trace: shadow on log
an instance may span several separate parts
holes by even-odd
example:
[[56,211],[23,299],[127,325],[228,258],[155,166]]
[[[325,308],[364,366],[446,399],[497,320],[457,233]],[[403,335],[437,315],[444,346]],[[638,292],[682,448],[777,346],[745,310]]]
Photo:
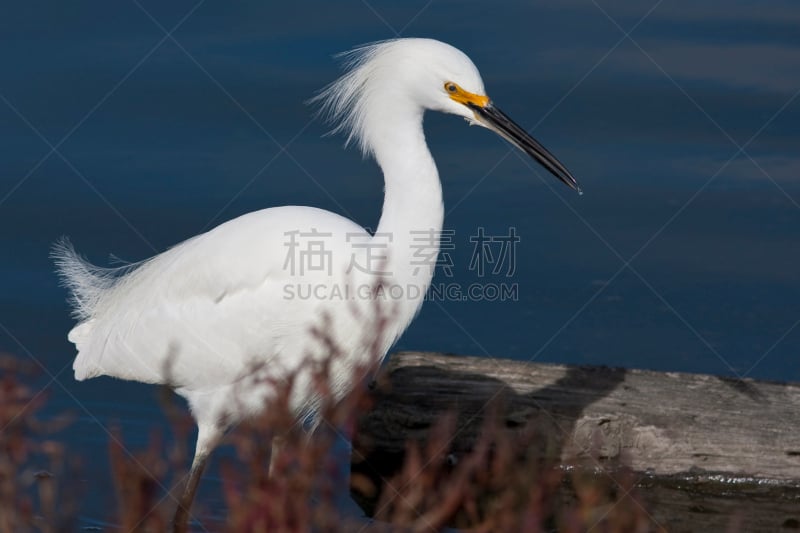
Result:
[[[426,442],[430,428],[445,414],[454,413],[457,419],[450,453],[454,460],[473,449],[489,410],[501,405],[500,420],[509,431],[534,427],[536,452],[544,459],[565,465],[593,456],[595,465],[627,465],[637,473],[639,492],[649,506],[654,521],[670,531],[725,531],[737,523],[740,531],[775,531],[800,529],[800,387],[796,385],[739,380],[700,375],[591,367],[536,364],[502,360],[407,352],[393,355],[375,391],[375,407],[361,420],[353,442],[352,474],[368,477],[377,488],[394,475],[403,463],[407,441]],[[353,495],[368,515],[373,515],[380,494],[366,494],[354,489]]]

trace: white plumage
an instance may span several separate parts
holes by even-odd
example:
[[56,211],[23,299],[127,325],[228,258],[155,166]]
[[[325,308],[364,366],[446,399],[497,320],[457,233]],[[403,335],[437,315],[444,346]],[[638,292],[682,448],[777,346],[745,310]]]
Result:
[[[191,476],[176,518],[176,529],[181,529],[206,457],[229,426],[262,410],[274,391],[267,380],[300,371],[290,405],[299,415],[313,408],[316,399],[302,362],[329,355],[326,346],[308,332],[325,316],[330,320],[328,332],[343,354],[333,368],[335,395],[346,392],[351,369],[370,357],[369,333],[374,330],[374,292],[366,289],[379,284],[397,289],[380,293],[388,312],[377,352],[382,357],[418,311],[433,276],[434,261],[421,261],[419,257],[436,257],[444,214],[438,172],[427,147],[422,127],[423,112],[428,109],[455,114],[496,131],[545,165],[558,178],[577,189],[574,179],[554,157],[492,105],[476,67],[463,53],[444,43],[426,39],[401,39],[363,46],[345,55],[348,72],[314,98],[340,131],[378,161],[385,178],[385,198],[381,218],[374,237],[350,220],[320,209],[292,206],[266,209],[238,217],[146,261],[115,269],[99,269],[80,258],[66,240],[56,246],[54,254],[59,271],[71,292],[78,325],[68,335],[79,351],[73,366],[78,381],[102,375],[151,383],[167,383],[188,400],[200,431]],[[313,237],[329,254],[306,264]],[[421,241],[430,247],[421,255]]]

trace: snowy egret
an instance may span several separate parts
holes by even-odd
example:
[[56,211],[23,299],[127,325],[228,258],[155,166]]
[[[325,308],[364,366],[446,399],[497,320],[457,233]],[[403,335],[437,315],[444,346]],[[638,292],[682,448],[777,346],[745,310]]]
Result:
[[[313,409],[318,398],[302,362],[328,356],[328,346],[308,330],[325,315],[328,334],[343,355],[331,367],[333,395],[342,396],[348,389],[352,369],[368,360],[371,350],[363,341],[376,291],[363,289],[387,284],[393,289],[382,294],[393,305],[377,349],[381,358],[413,319],[432,280],[444,215],[440,179],[423,134],[423,113],[428,109],[454,114],[492,130],[535,159],[566,185],[580,192],[576,179],[554,156],[495,106],[486,94],[479,71],[464,53],[440,41],[414,38],[368,44],[345,54],[346,73],[314,98],[340,131],[377,160],[385,179],[385,199],[375,234],[336,214],[311,207],[290,206],[266,209],[240,216],[141,263],[113,269],[99,268],[83,260],[65,240],[55,247],[54,255],[60,275],[70,290],[77,324],[68,337],[79,350],[73,366],[77,381],[102,375],[143,382],[168,384],[188,401],[199,430],[190,474],[176,514],[175,530],[184,530],[191,502],[208,456],[228,428],[263,411],[275,391],[275,377],[296,376],[289,404],[300,415]],[[365,306],[362,312],[353,312],[353,304]]]

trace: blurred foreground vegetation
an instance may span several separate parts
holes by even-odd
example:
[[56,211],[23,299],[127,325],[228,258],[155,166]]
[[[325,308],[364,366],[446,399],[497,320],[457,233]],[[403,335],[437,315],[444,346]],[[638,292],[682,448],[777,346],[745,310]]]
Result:
[[[474,532],[506,531],[631,532],[662,531],[637,496],[632,474],[622,467],[603,473],[576,463],[570,469],[530,454],[536,435],[522,428],[512,433],[489,420],[473,450],[454,462],[448,446],[456,431],[453,417],[444,417],[430,433],[427,442],[408,442],[404,466],[390,479],[383,480],[374,520],[344,515],[335,503],[337,493],[348,485],[331,451],[338,434],[352,435],[360,415],[370,407],[369,372],[360,370],[354,391],[339,401],[329,399],[326,368],[318,369],[317,388],[323,399],[313,434],[289,412],[287,399],[291,384],[286,384],[277,402],[259,418],[236,428],[226,439],[236,452],[221,463],[224,509],[215,511],[213,521],[201,513],[209,507],[202,500],[194,502],[193,531],[267,532],[441,531],[451,527]],[[77,476],[79,450],[68,450],[68,443],[58,441],[58,431],[70,422],[65,418],[43,423],[37,415],[45,404],[45,396],[28,386],[36,370],[20,359],[4,355],[0,364],[0,533],[77,531],[81,492],[71,483]],[[118,433],[109,444],[109,470],[118,505],[102,518],[115,525],[104,530],[135,532],[167,532],[191,458],[194,424],[186,409],[164,388],[161,400],[175,436],[168,444],[154,427],[149,447],[129,453]],[[368,478],[356,475],[349,482],[361,494],[379,491]],[[279,434],[283,444],[273,459],[271,442]]]

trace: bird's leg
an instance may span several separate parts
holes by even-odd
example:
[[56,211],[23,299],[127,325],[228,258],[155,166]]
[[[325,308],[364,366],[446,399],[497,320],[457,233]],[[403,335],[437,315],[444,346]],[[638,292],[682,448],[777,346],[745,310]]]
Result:
[[191,508],[202,474],[211,451],[215,448],[224,432],[224,428],[214,424],[206,424],[198,422],[198,437],[194,457],[184,491],[179,500],[173,521],[173,533],[188,533],[188,522]]
[[195,455],[191,469],[183,493],[180,498],[173,521],[173,533],[188,533],[188,526],[189,514],[199,482],[207,461],[207,455]]

